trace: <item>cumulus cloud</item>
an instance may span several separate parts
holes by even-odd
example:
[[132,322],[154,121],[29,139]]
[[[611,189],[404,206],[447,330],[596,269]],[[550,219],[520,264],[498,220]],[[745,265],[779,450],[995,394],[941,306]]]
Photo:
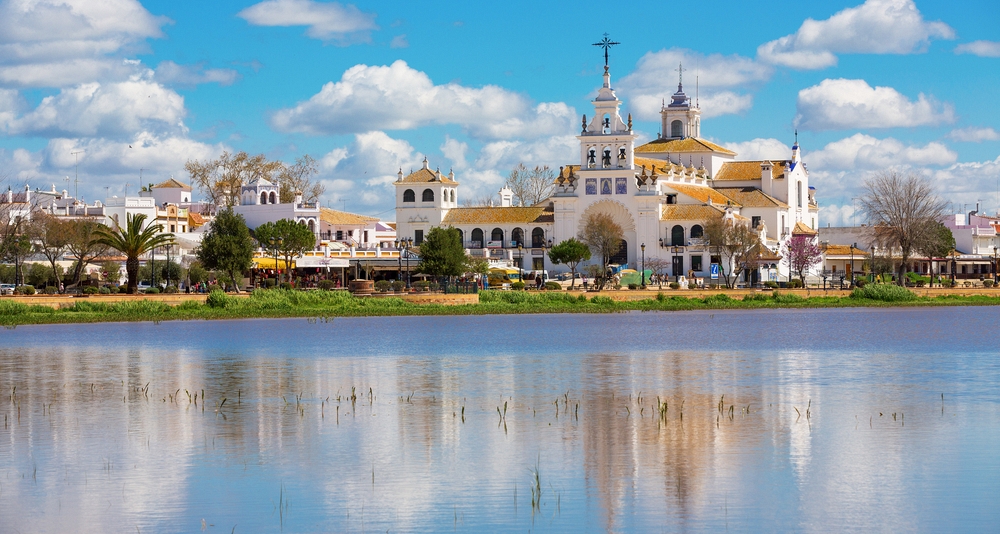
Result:
[[868,0],[860,6],[845,9],[822,21],[807,19],[795,33],[761,45],[757,50],[758,56],[762,61],[799,69],[820,69],[837,64],[837,53],[905,54],[926,51],[931,38],[954,39],[954,29],[942,22],[926,22],[912,0]]
[[452,162],[452,167],[457,170],[464,170],[468,165],[466,158],[466,154],[469,148],[467,143],[454,139],[446,135],[444,143],[439,148],[444,156]]
[[979,40],[973,42],[960,44],[955,49],[955,54],[971,54],[983,57],[992,57],[990,58],[1000,57],[1000,42],[983,40]]
[[394,36],[390,42],[390,48],[405,48],[409,47],[409,44],[405,34]]
[[850,137],[829,143],[820,150],[806,154],[804,158],[811,170],[867,169],[872,170],[896,166],[937,166],[953,164],[957,159],[957,154],[939,142],[930,142],[923,146],[906,144],[894,138],[878,139],[868,135],[858,133]]
[[717,54],[705,55],[687,49],[673,48],[656,52],[648,52],[639,60],[634,70],[623,78],[618,85],[622,95],[630,99],[634,115],[641,120],[658,120],[662,100],[668,100],[676,90],[673,80],[678,80],[678,65],[683,63],[686,75],[686,94],[695,97],[694,82],[697,75],[701,93],[703,117],[745,112],[752,104],[752,97],[732,90],[768,80],[774,71],[772,67],[742,56]]
[[237,15],[251,24],[261,26],[307,26],[306,35],[312,38],[324,40],[335,40],[343,43],[369,40],[371,31],[377,29],[374,14],[363,12],[353,5],[342,5],[336,2],[324,3],[307,0],[267,0],[243,9]]
[[865,80],[825,79],[818,85],[801,90],[798,95],[796,123],[798,127],[809,130],[834,130],[839,129],[908,127],[955,122],[954,107],[949,103],[941,104],[921,93],[915,103],[891,87],[871,87]]
[[542,136],[567,132],[576,113],[562,103],[545,103],[532,107],[528,98],[492,84],[477,89],[453,83],[435,85],[425,73],[411,68],[401,59],[388,66],[357,65],[347,70],[339,81],[326,83],[319,93],[291,108],[280,110],[271,117],[271,125],[280,131],[325,134],[359,133],[374,130],[406,130],[434,124],[456,124],[468,129],[474,136],[492,137],[515,135]]
[[791,148],[783,142],[773,138],[757,138],[752,140],[743,142],[738,142],[722,143],[723,146],[737,153],[737,160],[747,161],[752,160],[783,160],[791,157]]
[[0,84],[31,87],[36,86],[59,86],[102,78],[127,76],[133,70],[112,55],[133,47],[143,39],[162,37],[161,27],[170,19],[153,16],[136,0],[28,0],[0,2]]
[[976,142],[1000,140],[1000,134],[995,129],[988,127],[966,127],[968,128],[957,129],[950,132],[947,136],[951,139],[962,142]]
[[407,141],[393,138],[380,130],[356,134],[353,142],[348,147],[339,147],[320,158],[321,171],[319,177],[326,186],[334,202],[345,199],[350,203],[359,203],[367,207],[369,211],[380,212],[394,207],[394,182],[400,169],[406,174],[422,165],[423,155],[418,152]]
[[174,84],[186,86],[190,86],[207,83],[217,83],[222,86],[231,85],[239,80],[240,76],[238,72],[232,69],[205,69],[203,64],[193,65],[181,65],[171,61],[163,61],[155,68],[155,80],[165,84]]
[[6,131],[11,123],[14,121],[24,106],[24,100],[16,90],[0,89],[0,132]]
[[987,206],[994,205],[996,211],[1000,212],[1000,199],[996,199],[997,184],[1000,179],[1000,156],[995,159],[982,162],[964,162],[955,164],[943,169],[925,171],[937,185],[938,190],[946,200],[951,202],[971,204],[986,198]]
[[158,134],[185,135],[187,130],[182,121],[186,113],[183,98],[175,92],[147,79],[135,78],[125,82],[109,83],[88,83],[61,90],[58,94],[44,98],[36,108],[11,122],[8,131],[15,135],[51,137],[91,136],[118,139],[130,139],[136,132],[149,131]]

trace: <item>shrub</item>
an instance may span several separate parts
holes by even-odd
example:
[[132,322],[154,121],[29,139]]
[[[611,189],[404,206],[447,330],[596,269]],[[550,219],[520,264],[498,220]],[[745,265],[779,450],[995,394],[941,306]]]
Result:
[[525,288],[525,283],[520,281],[518,281],[511,284],[511,288],[514,290],[524,290]]
[[0,300],[0,316],[20,315],[21,314],[28,313],[29,307],[22,303],[6,300]]
[[293,289],[293,285],[289,282],[282,282],[279,287],[284,290],[291,290]]
[[83,289],[83,293],[89,295],[98,294],[99,292],[99,288],[94,286],[88,286]]
[[601,296],[594,296],[591,300],[592,304],[605,305],[609,305],[613,304],[613,300],[609,297]]
[[110,294],[112,293],[111,288],[110,288],[106,286],[100,288],[99,291],[100,294]]
[[331,280],[322,280],[317,283],[317,287],[322,290],[332,290],[335,286],[335,282]]
[[693,290],[697,288],[697,284],[693,282],[689,282],[691,283],[688,283],[688,288],[689,290]]
[[670,288],[674,290],[676,290],[680,289],[680,284],[677,282],[671,282],[669,285]]
[[983,282],[983,286],[986,288],[990,288],[994,286],[994,281],[992,280],[984,280]]
[[562,286],[558,282],[552,281],[547,281],[544,286],[546,290],[555,290],[557,291],[562,290]]
[[391,284],[392,290],[395,292],[401,292],[405,289],[406,285],[404,281],[398,280],[396,281],[392,281]]
[[718,284],[712,283],[714,284],[709,284],[709,289],[714,290],[718,289],[719,288],[719,284]]
[[206,300],[206,305],[212,308],[226,308],[230,302],[230,298],[222,290],[214,289],[210,293]]
[[869,284],[862,288],[857,288],[852,291],[851,298],[866,299],[875,300],[885,302],[899,302],[912,300],[917,297],[909,289],[892,284]]
[[656,298],[656,300],[660,302],[664,302],[666,300],[666,296],[664,293],[660,292],[658,292],[655,298]]
[[23,285],[15,288],[15,293],[25,295],[35,295],[36,291],[33,285]]
[[631,290],[636,290],[639,288],[638,284],[633,283],[629,283],[631,284],[628,284],[628,289]]
[[159,294],[161,290],[157,287],[150,287],[144,292],[147,294]]
[[768,301],[771,299],[771,295],[766,295],[762,293],[755,293],[746,295],[741,299],[745,302],[760,301]]
[[263,279],[263,286],[266,288],[274,288],[276,285],[276,280],[273,278],[265,278],[267,279]]
[[119,286],[110,286],[106,288],[108,289],[110,294],[114,294],[123,293],[125,292],[126,288]]
[[802,280],[798,279],[790,279],[787,284],[786,287],[790,289],[798,288],[802,288],[803,286]]
[[949,288],[954,286],[955,284],[952,280],[948,279],[942,279],[941,282],[942,287]]
[[787,293],[783,293],[776,291],[772,294],[772,298],[777,302],[782,303],[788,303],[801,302],[805,300],[804,298],[798,295],[794,294]]
[[379,280],[374,283],[375,290],[382,292],[388,291],[391,287],[391,282],[387,280]]
[[777,282],[773,281],[767,281],[763,283],[763,284],[765,288],[776,289],[779,287]]
[[581,294],[577,296],[577,301],[580,302],[587,302],[587,297],[583,294]]
[[863,279],[864,278],[854,279],[854,284],[856,288],[862,288],[866,285],[868,284],[867,280]]
[[53,286],[49,286],[44,289],[44,293],[47,295],[55,295],[58,291],[59,290],[55,287]]
[[178,289],[175,285],[170,285],[165,288],[164,293],[170,294],[174,294],[178,293]]

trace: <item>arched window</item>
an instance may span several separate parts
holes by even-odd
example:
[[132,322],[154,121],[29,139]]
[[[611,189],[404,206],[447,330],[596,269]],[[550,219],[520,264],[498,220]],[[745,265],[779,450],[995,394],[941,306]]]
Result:
[[612,152],[609,147],[605,147],[603,150],[602,163],[603,168],[611,168],[611,156]]
[[434,200],[434,191],[428,188],[423,191],[422,196],[422,201],[425,202],[433,202]]
[[671,124],[671,137],[676,138],[682,137],[683,133],[683,123],[679,120],[674,120]]
[[452,190],[451,193],[451,202],[454,203],[456,202],[456,190]]
[[610,118],[608,114],[604,114],[602,124],[602,130],[604,134],[608,134],[612,132],[611,131]]
[[499,228],[492,229],[491,237],[491,241],[496,241],[501,243],[501,246],[503,246],[504,234],[503,230]]
[[803,207],[803,201],[802,182],[798,180],[797,185],[797,199],[798,207],[801,208]]
[[415,193],[412,189],[408,189],[404,191],[403,196],[403,202],[415,202]]
[[277,204],[277,196],[275,192],[271,192],[269,195],[269,203],[272,204]]
[[465,244],[464,237],[464,232],[460,229],[456,229],[458,233],[460,240],[460,242],[464,249]]
[[523,229],[519,228],[515,228],[512,232],[512,246],[524,245],[524,234]]
[[484,237],[483,230],[479,228],[474,228],[471,235],[472,246],[475,248],[482,248],[484,245]]
[[596,150],[592,148],[588,152],[587,162],[588,164],[588,168],[595,168],[596,164]]
[[704,234],[703,227],[700,225],[694,225],[691,229],[691,238],[695,239],[696,238],[702,238]]
[[685,242],[684,237],[684,231],[683,227],[679,225],[674,225],[671,231],[671,246],[684,246]]
[[540,248],[544,246],[545,239],[544,238],[544,229],[537,227],[532,230],[532,248]]
[[260,200],[260,204],[267,204],[268,201],[266,192],[262,192],[261,195]]
[[315,222],[311,219],[310,218],[307,225],[310,231],[314,233],[315,233]]

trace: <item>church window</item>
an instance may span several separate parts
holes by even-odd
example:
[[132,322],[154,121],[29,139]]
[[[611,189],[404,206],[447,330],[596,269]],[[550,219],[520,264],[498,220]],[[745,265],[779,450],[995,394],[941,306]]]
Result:
[[451,190],[450,199],[452,203],[455,203],[456,201],[456,192],[455,190]]
[[267,193],[262,191],[260,199],[260,204],[267,204]]
[[403,196],[403,202],[415,202],[415,194],[413,190],[412,189],[408,189],[404,191]]
[[592,148],[588,152],[588,156],[587,160],[588,168],[592,169],[596,167],[596,150]]
[[618,167],[621,168],[625,166],[627,158],[627,152],[625,147],[620,147],[618,155]]
[[702,238],[704,234],[703,227],[700,225],[694,225],[691,229],[691,238],[695,239],[698,238]]
[[433,202],[434,200],[434,191],[428,188],[423,191],[422,196],[422,201],[425,202]]
[[751,227],[754,229],[758,228],[760,224],[761,220],[761,216],[752,216],[751,219]]
[[602,164],[604,168],[611,168],[611,149],[606,147],[603,151]]
[[422,244],[424,238],[424,234],[423,230],[415,230],[414,237],[414,242],[417,246],[418,245]]
[[544,246],[544,229],[537,227],[532,230],[532,248],[540,248]]
[[491,241],[499,242],[501,247],[504,239],[504,234],[503,230],[499,228],[494,228],[491,233]]
[[675,225],[671,230],[671,246],[684,246],[685,242],[684,237],[684,228],[679,225]]
[[608,114],[605,114],[603,118],[603,134],[607,134],[611,133],[610,118]]
[[277,196],[275,192],[271,192],[269,195],[269,203],[272,204],[277,204]]
[[475,228],[472,232],[472,242],[471,244],[473,248],[483,248],[484,235],[483,230],[479,228]]
[[803,207],[802,184],[802,181],[798,181],[797,184],[797,197],[798,207],[801,208]]
[[674,120],[671,124],[671,137],[676,138],[682,137],[683,133],[683,123],[679,120]]
[[524,234],[523,229],[519,228],[514,228],[511,235],[512,237],[512,241],[511,246],[515,247],[519,245],[524,245]]

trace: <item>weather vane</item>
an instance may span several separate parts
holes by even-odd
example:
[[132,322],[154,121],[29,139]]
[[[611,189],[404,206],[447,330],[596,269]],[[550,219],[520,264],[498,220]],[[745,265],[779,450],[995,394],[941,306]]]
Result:
[[598,46],[604,48],[605,67],[608,67],[609,56],[608,51],[610,47],[616,45],[620,44],[619,42],[611,41],[608,33],[604,33],[604,37],[602,41],[593,44],[593,46]]

